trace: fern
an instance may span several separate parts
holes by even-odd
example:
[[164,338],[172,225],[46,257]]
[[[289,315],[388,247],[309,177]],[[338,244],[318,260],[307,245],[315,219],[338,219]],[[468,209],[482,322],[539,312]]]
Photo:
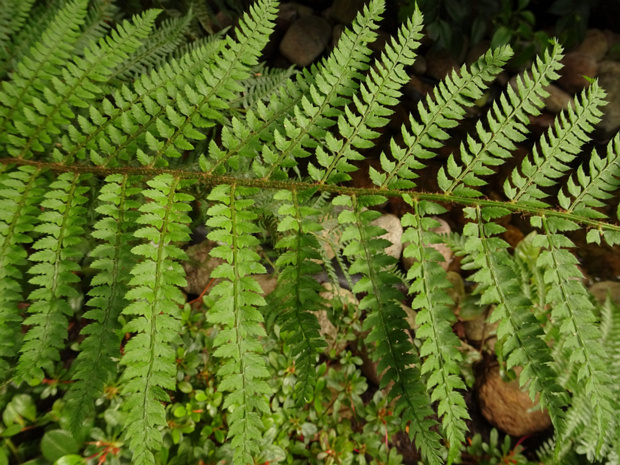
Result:
[[[357,312],[402,429],[407,430],[426,463],[457,462],[466,440],[468,416],[460,370],[462,360],[449,291],[450,284],[433,243],[448,243],[465,255],[462,267],[471,271],[481,303],[495,305],[492,313],[508,368],[521,366],[520,384],[550,412],[556,433],[555,457],[560,459],[577,450],[592,461],[616,460],[618,436],[617,309],[605,305],[600,325],[571,249],[570,231],[586,230],[588,243],[620,244],[620,225],[607,214],[620,183],[620,138],[614,137],[603,154],[593,151],[576,170],[573,165],[601,116],[606,93],[593,80],[503,182],[506,199],[490,200],[484,187],[528,133],[529,117],[539,114],[546,86],[557,77],[563,50],[555,41],[517,82],[494,101],[484,119],[439,169],[439,193],[417,191],[415,180],[484,93],[513,53],[507,46],[491,51],[441,81],[382,151],[378,168],[369,170],[374,188],[345,186],[392,113],[421,39],[422,17],[417,9],[376,60],[369,50],[386,5],[380,0],[369,1],[329,56],[301,72],[267,72],[259,59],[274,27],[276,0],[258,0],[240,20],[234,34],[185,43],[191,15],[154,24],[159,12],[153,9],[113,26],[118,11],[112,2],[53,1],[48,8],[7,0],[0,11],[0,363],[3,380],[18,389],[60,377],[72,382],[63,398],[70,411],[74,435],[99,412],[96,401],[110,382],[120,385],[125,443],[138,464],[164,463],[170,429],[166,409],[178,388],[175,355],[179,349],[185,275],[182,266],[192,224],[204,223],[215,246],[210,255],[224,261],[211,275],[219,282],[209,290],[207,319],[214,329],[213,355],[222,361],[214,380],[225,395],[223,405],[234,464],[254,463],[270,434],[263,418],[274,409],[263,345],[267,330],[279,331],[295,363],[294,397],[299,407],[312,400],[317,389],[317,358],[325,346],[315,312],[325,308],[316,276],[324,270],[333,284],[342,277],[361,300]],[[405,255],[417,259],[405,278],[386,249],[385,230],[372,224],[387,198],[403,199],[409,208],[403,218]],[[537,232],[526,243],[541,253],[512,257],[499,219],[511,214],[527,215]],[[275,243],[277,290],[265,301],[255,275],[265,273],[260,237]],[[447,204],[462,207],[468,222],[460,236],[444,237],[431,232]],[[70,345],[68,328],[75,320],[84,324],[78,355],[65,375],[60,354]],[[418,314],[414,340],[401,304],[406,297],[398,290],[405,282]],[[333,264],[325,254],[324,243],[336,251]]]

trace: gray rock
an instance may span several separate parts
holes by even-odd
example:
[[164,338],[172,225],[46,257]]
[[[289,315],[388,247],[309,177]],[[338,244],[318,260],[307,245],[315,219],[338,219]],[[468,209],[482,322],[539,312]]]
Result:
[[599,73],[598,77],[600,86],[606,90],[607,94],[606,100],[610,103],[604,108],[601,122],[596,126],[608,134],[614,134],[620,127],[620,63],[613,61],[604,61],[599,64]]
[[396,215],[390,214],[385,214],[374,220],[371,224],[381,227],[388,232],[381,237],[391,242],[391,246],[386,247],[385,252],[389,255],[397,259],[399,259],[401,255],[403,247],[401,241],[403,233],[403,229],[400,220]]
[[312,63],[316,58],[320,56],[330,42],[332,31],[330,24],[324,19],[314,15],[302,17],[293,23],[289,28],[281,41],[279,49],[283,56],[284,56],[293,63],[303,67]]

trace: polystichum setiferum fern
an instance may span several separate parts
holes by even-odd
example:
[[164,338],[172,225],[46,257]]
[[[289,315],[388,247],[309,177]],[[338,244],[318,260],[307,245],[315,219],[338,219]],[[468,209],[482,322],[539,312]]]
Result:
[[[508,366],[523,366],[519,381],[550,411],[559,445],[571,443],[576,421],[566,419],[572,396],[593,413],[584,443],[592,458],[602,459],[618,444],[614,414],[619,404],[596,318],[565,232],[588,228],[588,242],[620,244],[620,227],[601,210],[620,183],[620,140],[615,137],[604,154],[593,153],[572,175],[570,167],[600,117],[605,95],[595,80],[557,120],[533,151],[504,182],[505,200],[486,199],[480,188],[528,134],[528,117],[539,113],[546,86],[557,77],[563,50],[556,42],[491,107],[486,116],[439,171],[437,193],[416,192],[415,177],[512,55],[508,46],[493,50],[441,81],[402,130],[402,142],[392,141],[381,155],[381,169],[369,171],[375,189],[342,187],[392,113],[421,37],[422,17],[416,12],[373,62],[370,50],[384,7],[380,0],[370,1],[325,60],[293,77],[259,81],[254,70],[273,27],[277,4],[272,0],[259,0],[240,21],[234,36],[216,37],[172,52],[171,44],[181,43],[185,19],[153,29],[158,11],[148,11],[107,31],[100,22],[110,11],[82,0],[66,1],[58,8],[30,12],[34,2],[6,0],[0,10],[0,154],[0,371],[7,382],[35,385],[53,374],[65,346],[69,319],[87,318],[79,353],[71,368],[72,383],[65,400],[72,410],[74,431],[95,411],[94,400],[119,371],[125,412],[125,438],[137,464],[155,463],[166,424],[165,406],[176,386],[175,352],[184,297],[183,245],[189,241],[193,201],[198,192],[206,196],[208,237],[219,244],[210,254],[224,261],[211,275],[221,281],[210,291],[216,302],[207,319],[220,327],[214,355],[225,360],[217,375],[227,410],[228,434],[237,464],[251,463],[259,449],[262,412],[269,410],[270,391],[260,338],[265,334],[262,315],[275,313],[295,355],[298,381],[295,391],[299,404],[313,399],[317,354],[324,348],[314,311],[324,306],[314,274],[321,270],[320,234],[325,192],[338,207],[348,272],[362,275],[352,290],[360,295],[368,344],[375,344],[374,354],[397,413],[428,464],[451,462],[459,455],[465,439],[467,414],[459,371],[460,354],[441,256],[429,245],[443,239],[431,231],[446,202],[462,206],[469,221],[463,231],[464,251],[483,304],[495,304],[493,314]],[[410,341],[392,256],[386,255],[382,229],[373,225],[377,205],[397,195],[411,207],[404,217],[406,255],[417,258],[407,277],[417,316],[419,349]],[[539,232],[535,244],[544,249],[536,264],[543,272],[545,319],[536,316],[497,219],[512,213],[528,215]],[[253,275],[265,272],[260,260],[256,195],[272,195],[271,214],[277,220],[278,286],[269,308]],[[571,383],[558,382],[561,369],[573,372]],[[132,335],[120,354],[120,333]],[[252,99],[252,86],[262,86]],[[557,183],[570,175],[564,188]]]

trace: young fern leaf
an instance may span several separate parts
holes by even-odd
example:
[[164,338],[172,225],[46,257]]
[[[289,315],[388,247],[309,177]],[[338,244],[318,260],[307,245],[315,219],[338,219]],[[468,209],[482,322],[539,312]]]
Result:
[[102,241],[93,250],[90,255],[96,259],[90,266],[97,271],[91,282],[91,289],[88,294],[92,298],[87,302],[91,309],[82,316],[93,321],[83,329],[81,334],[86,336],[80,347],[80,352],[74,364],[73,382],[65,398],[71,414],[71,428],[74,433],[78,434],[85,419],[94,412],[94,402],[101,394],[105,385],[117,371],[117,366],[113,358],[120,358],[120,340],[117,334],[120,329],[118,317],[128,302],[124,299],[131,270],[135,263],[135,258],[131,252],[139,204],[136,200],[130,199],[140,193],[140,188],[133,187],[127,175],[116,174],[107,177],[100,191],[99,199],[102,203],[96,210],[102,217],[94,226],[93,237]]
[[36,263],[30,268],[29,273],[34,276],[28,282],[36,286],[27,299],[32,302],[28,309],[30,316],[24,320],[24,324],[31,326],[25,337],[15,375],[15,382],[25,381],[32,384],[39,384],[45,376],[44,369],[49,374],[53,373],[53,366],[60,358],[60,350],[64,348],[64,341],[67,337],[68,317],[73,311],[67,299],[78,297],[80,292],[73,286],[81,280],[74,272],[79,272],[81,268],[75,260],[81,257],[81,252],[77,247],[84,233],[86,207],[81,206],[89,200],[84,195],[90,188],[79,184],[89,175],[81,176],[75,173],[63,173],[49,186],[40,205],[44,210],[38,217],[38,224],[33,230],[44,235],[31,246],[38,251],[29,256],[29,260]]
[[317,355],[327,346],[320,334],[320,326],[317,318],[313,311],[321,310],[321,299],[319,294],[323,289],[313,276],[321,271],[321,266],[315,262],[321,257],[318,250],[320,246],[313,233],[322,230],[316,219],[320,211],[302,204],[314,194],[314,190],[302,192],[284,190],[276,193],[273,200],[282,200],[283,204],[277,212],[282,218],[278,226],[278,232],[287,233],[276,245],[276,249],[286,250],[277,258],[276,267],[280,270],[276,292],[276,298],[281,309],[279,320],[283,331],[289,331],[290,335],[287,341],[292,348],[292,355],[295,359],[295,370],[298,379],[295,389],[296,399],[298,406],[313,399],[316,382],[316,373],[315,368]]
[[155,464],[154,455],[163,445],[161,428],[167,426],[165,409],[162,403],[170,400],[166,390],[174,390],[176,386],[176,369],[174,344],[178,342],[181,326],[179,306],[183,305],[185,299],[179,287],[186,286],[185,273],[178,260],[188,259],[186,255],[175,243],[189,241],[189,225],[190,220],[186,213],[191,210],[189,203],[194,197],[179,191],[185,183],[169,174],[162,174],[146,182],[149,188],[142,193],[150,201],[142,204],[139,209],[141,214],[135,222],[142,226],[133,236],[150,241],[131,248],[131,252],[142,260],[131,269],[130,289],[124,297],[131,302],[121,313],[132,319],[123,328],[124,333],[135,333],[125,346],[123,356],[120,362],[125,368],[122,379],[125,383],[122,393],[127,396],[124,407],[127,412],[124,434],[133,454],[133,463],[138,465]]
[[512,173],[510,179],[504,182],[504,192],[511,201],[537,207],[549,207],[548,203],[542,200],[549,195],[539,188],[557,185],[558,180],[570,169],[569,165],[581,151],[582,147],[589,139],[588,132],[592,131],[595,124],[599,121],[602,114],[600,109],[605,103],[605,91],[594,81],[575,101],[574,107],[570,106],[557,117],[554,123],[540,141],[540,151],[536,145],[532,152],[532,162],[527,156],[522,162],[521,169],[515,168]]
[[26,130],[31,121],[37,118],[38,109],[46,98],[43,89],[50,87],[54,78],[62,74],[62,69],[61,65],[70,59],[73,46],[80,34],[79,29],[84,22],[88,0],[76,0],[69,3],[62,9],[58,11],[51,23],[31,49],[30,54],[23,57],[17,65],[10,81],[3,81],[0,92],[0,132],[3,136],[2,143],[9,144],[12,137]]
[[431,214],[439,214],[446,212],[444,208],[434,203],[413,201],[410,197],[403,197],[413,208],[413,213],[407,213],[402,220],[403,227],[407,227],[403,235],[402,241],[411,243],[403,252],[404,256],[416,258],[406,277],[413,282],[408,293],[415,295],[411,308],[419,310],[416,316],[416,324],[420,326],[416,331],[416,337],[422,341],[420,356],[423,360],[421,371],[422,375],[428,375],[427,388],[431,393],[431,400],[438,403],[438,411],[449,446],[448,463],[452,463],[458,457],[465,439],[467,428],[464,420],[469,418],[463,395],[456,390],[465,390],[466,386],[461,378],[459,365],[463,358],[458,349],[461,344],[451,325],[457,320],[450,307],[454,303],[444,290],[452,286],[439,262],[445,261],[441,254],[428,244],[441,243],[441,238],[430,230],[440,224],[435,220],[424,216]]
[[491,167],[503,164],[515,148],[515,143],[523,141],[527,133],[528,115],[538,115],[543,104],[541,98],[547,94],[543,87],[559,77],[557,72],[561,67],[562,49],[558,43],[554,42],[551,51],[546,50],[542,60],[539,56],[531,70],[532,76],[525,74],[517,78],[517,92],[508,86],[505,93],[501,95],[499,104],[495,101],[487,116],[488,131],[480,121],[476,124],[476,130],[479,142],[469,135],[466,144],[462,143],[460,149],[462,166],[456,162],[453,155],[449,157],[446,167],[442,166],[438,174],[438,186],[447,194],[468,197],[478,197],[482,195],[475,187],[487,184],[481,177],[494,173]]
[[37,222],[40,212],[39,207],[43,194],[41,170],[33,167],[23,166],[13,171],[0,175],[0,241],[0,374],[0,380],[10,377],[11,369],[9,363],[18,353],[21,343],[21,324],[22,320],[18,306],[24,299],[22,284],[23,276],[22,267],[27,264],[27,254],[22,245],[32,243],[32,238],[26,233],[33,230]]
[[210,291],[217,299],[207,318],[209,322],[223,327],[214,340],[215,356],[226,359],[216,374],[220,377],[219,390],[226,392],[223,408],[230,409],[227,419],[229,430],[228,434],[234,454],[234,465],[242,465],[253,462],[252,456],[259,454],[262,426],[260,412],[270,412],[266,396],[272,395],[271,389],[264,379],[269,376],[265,361],[261,355],[263,348],[258,338],[266,336],[265,330],[261,325],[263,318],[258,308],[265,305],[260,286],[250,275],[267,272],[260,263],[258,254],[249,248],[258,245],[258,240],[253,234],[259,231],[254,222],[258,216],[250,210],[254,202],[248,197],[256,193],[256,189],[231,186],[223,184],[215,187],[207,198],[216,203],[208,211],[207,226],[214,228],[207,238],[222,244],[212,249],[211,256],[226,260],[211,273],[211,277],[223,279]]
[[423,102],[418,102],[419,122],[410,115],[411,131],[403,126],[402,133],[406,148],[400,148],[392,138],[390,145],[393,162],[383,152],[381,156],[381,167],[385,173],[380,173],[371,166],[370,176],[373,183],[383,188],[400,189],[409,189],[415,187],[416,170],[422,169],[426,166],[418,160],[432,159],[436,154],[432,149],[440,147],[449,136],[446,130],[455,127],[466,115],[465,108],[484,95],[486,83],[491,81],[501,71],[503,66],[512,55],[512,51],[507,45],[494,50],[490,50],[471,65],[470,70],[464,65],[458,73],[454,72],[438,84]]
[[72,108],[88,108],[90,102],[103,92],[99,83],[106,82],[114,67],[123,62],[127,55],[132,53],[141,46],[142,41],[149,33],[158,14],[158,10],[151,10],[135,17],[133,23],[125,22],[118,26],[115,33],[93,44],[84,52],[84,57],[74,56],[72,62],[68,62],[62,70],[61,76],[52,78],[52,86],[48,86],[43,100],[37,100],[23,110],[25,118],[15,131],[8,130],[13,136],[9,138],[7,150],[12,156],[19,158],[32,158],[35,152],[44,152],[53,141],[54,137],[61,132],[60,127],[69,123],[75,117]]
[[430,401],[420,377],[419,360],[415,354],[413,344],[407,332],[409,326],[406,320],[406,312],[399,306],[404,296],[393,286],[400,281],[389,269],[397,260],[384,252],[384,248],[390,244],[386,239],[377,238],[386,232],[382,228],[369,224],[380,214],[372,210],[362,210],[384,202],[386,198],[379,196],[350,197],[342,195],[334,199],[334,205],[349,205],[353,210],[343,210],[339,216],[339,223],[347,225],[342,237],[342,241],[350,241],[343,252],[352,262],[349,273],[361,273],[362,277],[353,287],[352,292],[366,294],[359,304],[360,310],[370,311],[363,323],[363,331],[370,331],[366,339],[367,344],[377,344],[373,357],[378,362],[377,373],[383,373],[380,388],[386,387],[390,382],[394,382],[388,396],[390,400],[396,399],[394,413],[402,418],[404,424],[408,424],[410,437],[421,451],[426,462],[433,465],[442,463],[440,435],[431,428],[437,423],[429,418],[433,413]]
[[345,112],[338,117],[338,131],[345,140],[339,140],[326,133],[325,144],[330,154],[325,151],[320,145],[315,153],[317,161],[322,168],[309,164],[308,169],[310,176],[317,182],[334,184],[351,179],[347,173],[357,169],[348,162],[365,158],[355,149],[372,147],[372,142],[379,134],[371,129],[386,125],[388,121],[387,117],[394,111],[389,108],[396,105],[401,94],[399,89],[410,79],[404,68],[412,64],[416,56],[415,51],[420,44],[422,24],[422,15],[417,8],[413,15],[399,31],[397,38],[387,45],[376,68],[371,68],[367,79],[360,89],[361,98],[354,94],[353,101],[356,112],[349,106],[345,107]]
[[466,217],[473,220],[465,226],[463,233],[467,238],[464,251],[474,260],[466,267],[477,271],[471,278],[480,284],[477,292],[481,294],[481,305],[496,304],[489,321],[494,322],[498,321],[497,338],[503,341],[502,345],[508,369],[518,366],[523,368],[519,377],[521,386],[527,386],[532,401],[539,392],[541,407],[548,409],[551,419],[557,430],[561,431],[564,414],[563,408],[567,403],[566,394],[558,383],[557,375],[551,366],[552,360],[550,348],[544,340],[545,334],[532,311],[533,305],[521,289],[522,283],[507,250],[508,244],[496,236],[505,231],[504,227],[491,221],[509,213],[507,209],[477,206],[465,209]]

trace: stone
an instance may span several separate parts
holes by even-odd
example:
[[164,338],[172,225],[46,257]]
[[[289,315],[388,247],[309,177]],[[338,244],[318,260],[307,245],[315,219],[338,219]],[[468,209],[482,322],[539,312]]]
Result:
[[412,65],[412,70],[414,74],[418,75],[422,75],[426,74],[428,68],[426,60],[424,56],[420,55],[418,55]]
[[610,135],[616,132],[620,127],[620,63],[613,61],[604,61],[599,64],[599,70],[598,77],[600,86],[606,91],[607,95],[606,99],[609,103],[604,108],[601,121],[597,125],[598,128],[603,130],[606,134]]
[[379,226],[388,232],[380,237],[391,242],[392,245],[388,246],[385,250],[386,254],[391,256],[399,260],[402,252],[403,246],[401,241],[403,233],[403,229],[400,220],[396,215],[390,214],[386,214],[379,217],[372,222],[372,225]]
[[612,281],[603,281],[593,284],[589,289],[597,301],[601,304],[605,302],[608,292],[611,299],[616,305],[620,306],[620,282]]
[[489,50],[491,43],[489,40],[484,40],[479,42],[471,48],[467,54],[465,59],[465,63],[470,66]]
[[427,75],[437,80],[443,80],[452,70],[456,69],[460,66],[457,61],[449,51],[441,49],[442,50],[435,50],[431,49],[426,55],[425,57],[427,64]]
[[588,29],[584,40],[578,47],[576,51],[590,56],[597,61],[599,61],[603,59],[607,53],[609,46],[607,35],[598,29]]
[[[446,244],[440,243],[435,244],[430,244],[430,246],[436,249],[443,257],[445,261],[438,263],[446,270],[447,270],[453,258],[453,252]],[[444,220],[440,218],[433,218],[440,223],[438,227],[431,229],[431,231],[441,235],[450,233],[451,229],[448,223]],[[402,263],[405,269],[408,271],[417,260],[412,257],[407,257],[403,255],[402,259]],[[403,248],[406,248],[410,243],[405,243]]]
[[331,40],[332,29],[329,23],[323,18],[312,15],[302,17],[293,23],[289,28],[280,43],[279,52],[293,63],[299,66],[306,66],[310,64],[319,57]]
[[579,52],[571,52],[564,57],[561,62],[565,66],[560,72],[561,75],[557,82],[559,86],[569,93],[574,94],[589,86],[589,82],[583,76],[593,78],[597,76],[597,62],[593,57]]
[[361,11],[364,5],[368,3],[368,0],[335,0],[330,8],[325,12],[325,16],[333,21],[347,25],[352,23],[359,11]]
[[[482,381],[478,384],[478,398],[482,414],[491,424],[512,436],[519,437],[530,435],[543,431],[551,426],[551,420],[547,411],[536,407],[537,403],[532,402],[528,394],[520,389],[518,380],[513,380],[506,382],[501,378],[498,364],[486,368]],[[515,369],[516,373],[520,371]]]
[[[574,105],[574,100],[571,95],[554,84],[550,84],[544,88],[549,95],[542,99],[545,105],[545,109],[550,112],[556,114]],[[509,83],[514,90],[517,90],[517,76],[513,76],[509,81]]]
[[257,281],[261,288],[263,292],[263,297],[268,295],[274,291],[277,285],[277,277],[272,274],[259,274],[252,277]]
[[203,242],[189,247],[186,251],[189,259],[183,263],[184,270],[185,268],[187,285],[183,290],[188,294],[200,295],[209,284],[211,280],[210,276],[213,270],[224,261],[220,258],[214,258],[209,255],[211,249],[217,245],[216,243],[205,239]]
[[302,17],[309,16],[313,14],[312,8],[295,2],[291,2],[287,3],[280,3],[276,20],[277,27],[283,30],[287,30],[295,21]]

